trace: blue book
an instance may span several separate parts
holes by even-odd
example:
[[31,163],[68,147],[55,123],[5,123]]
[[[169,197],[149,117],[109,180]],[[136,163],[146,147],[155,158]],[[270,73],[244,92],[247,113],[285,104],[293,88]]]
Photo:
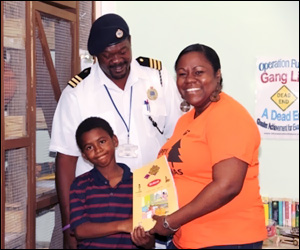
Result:
[[278,217],[279,217],[278,224],[279,226],[283,226],[283,201],[281,200],[279,200],[278,203],[279,212]]

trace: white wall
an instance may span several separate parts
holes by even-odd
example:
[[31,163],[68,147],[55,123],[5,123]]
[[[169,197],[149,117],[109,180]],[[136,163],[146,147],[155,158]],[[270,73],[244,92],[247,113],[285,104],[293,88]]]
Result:
[[[254,118],[255,104],[255,91],[256,87],[255,74],[256,57],[265,56],[273,56],[277,57],[290,56],[299,56],[299,1],[289,1],[285,2],[263,1],[236,2],[230,1],[221,2],[211,1],[174,1],[170,2],[162,1],[126,1],[122,2],[116,1],[102,1],[102,13],[113,12],[120,14],[128,23],[131,31],[134,57],[147,56],[161,60],[166,68],[175,76],[173,65],[180,51],[188,45],[195,43],[203,43],[215,49],[220,56],[224,83],[224,91],[231,95],[247,108]],[[299,199],[299,140],[271,140],[262,139],[260,151],[260,178],[261,192],[263,196]]]

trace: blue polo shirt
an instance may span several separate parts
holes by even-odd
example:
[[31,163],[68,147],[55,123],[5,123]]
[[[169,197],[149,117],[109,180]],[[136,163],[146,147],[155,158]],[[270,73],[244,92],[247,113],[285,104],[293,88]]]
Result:
[[[109,184],[109,181],[95,168],[88,172],[77,177],[73,182],[70,189],[70,218],[71,230],[74,231],[76,227],[86,222],[100,223],[125,220],[132,217],[132,174],[128,166],[124,164],[118,163],[119,166],[122,167],[124,171],[122,179],[113,189]],[[136,248],[132,241],[129,233],[117,233],[112,235],[96,238],[91,238],[80,240],[78,242],[78,249],[125,249]]]

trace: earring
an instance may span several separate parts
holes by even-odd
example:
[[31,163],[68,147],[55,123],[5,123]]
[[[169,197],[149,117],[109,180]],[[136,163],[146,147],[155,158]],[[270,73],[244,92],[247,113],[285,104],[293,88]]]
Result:
[[180,105],[180,107],[181,111],[186,112],[190,110],[190,104],[185,100],[183,100]]
[[220,100],[219,92],[220,93],[219,87],[217,87],[215,91],[214,91],[210,97],[210,99],[212,102],[216,102]]

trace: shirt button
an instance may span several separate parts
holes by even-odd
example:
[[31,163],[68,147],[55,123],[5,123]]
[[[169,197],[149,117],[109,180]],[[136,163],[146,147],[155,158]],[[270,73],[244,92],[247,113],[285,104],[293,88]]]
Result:
[[110,193],[111,196],[113,196],[113,193]]

